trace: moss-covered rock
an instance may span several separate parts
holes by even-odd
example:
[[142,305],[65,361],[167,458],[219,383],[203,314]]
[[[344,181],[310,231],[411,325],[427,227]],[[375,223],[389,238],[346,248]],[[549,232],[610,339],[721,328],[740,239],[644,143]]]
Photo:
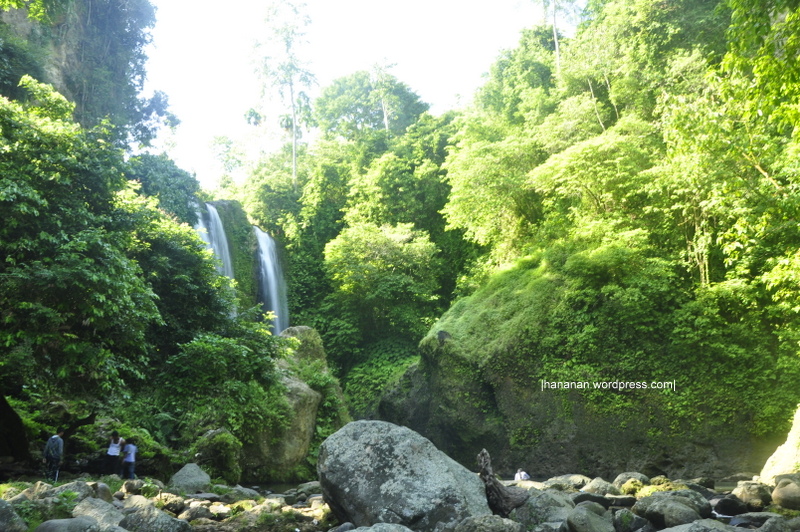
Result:
[[[550,476],[576,470],[607,477],[619,471],[636,470],[651,476],[666,473],[676,478],[703,475],[719,477],[737,470],[751,470],[765,459],[772,441],[755,435],[759,430],[750,422],[761,413],[755,402],[741,402],[736,395],[747,384],[743,367],[728,361],[717,361],[717,370],[726,374],[726,384],[709,387],[706,353],[692,351],[690,360],[684,346],[670,351],[676,329],[683,326],[684,313],[697,312],[683,308],[678,284],[668,263],[650,257],[637,243],[607,243],[584,250],[556,250],[527,259],[495,277],[476,293],[455,303],[419,344],[420,360],[383,394],[379,410],[381,418],[413,428],[465,465],[473,465],[480,449],[490,449],[497,473],[511,476],[519,465],[535,476]],[[747,368],[747,375],[759,380],[760,374]],[[669,382],[671,390],[655,385]]]
[[205,468],[211,477],[223,479],[228,485],[235,485],[240,482],[242,474],[242,442],[226,429],[217,429],[205,433],[197,441],[194,451],[198,464]]

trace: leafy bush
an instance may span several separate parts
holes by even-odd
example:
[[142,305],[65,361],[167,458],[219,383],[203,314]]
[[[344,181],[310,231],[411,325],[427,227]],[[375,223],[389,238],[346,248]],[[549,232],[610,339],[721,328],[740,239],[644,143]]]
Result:
[[366,349],[367,354],[366,361],[354,367],[347,376],[344,392],[351,410],[356,417],[367,415],[374,410],[382,394],[388,386],[399,378],[408,367],[420,359],[415,345],[410,341],[397,338],[389,338],[369,345]]

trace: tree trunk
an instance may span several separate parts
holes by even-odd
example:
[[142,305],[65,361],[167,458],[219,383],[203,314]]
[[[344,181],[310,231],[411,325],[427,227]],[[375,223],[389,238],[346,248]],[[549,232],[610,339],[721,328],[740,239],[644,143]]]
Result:
[[21,461],[25,462],[30,461],[29,446],[23,422],[7,401],[4,395],[0,394],[0,427],[4,427],[0,434],[0,456],[9,456],[13,457],[15,461]]
[[490,455],[484,448],[478,455],[478,462],[480,469],[479,475],[485,486],[487,499],[489,506],[493,513],[502,517],[508,517],[513,510],[523,505],[529,497],[529,493],[525,489],[513,486],[505,486],[496,478],[493,472]]

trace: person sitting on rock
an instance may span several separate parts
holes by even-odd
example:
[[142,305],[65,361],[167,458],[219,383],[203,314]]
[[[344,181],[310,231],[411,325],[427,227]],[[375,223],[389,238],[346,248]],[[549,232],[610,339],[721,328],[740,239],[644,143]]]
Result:
[[524,471],[520,468],[519,468],[516,473],[514,479],[515,481],[526,480],[530,480],[530,476]]

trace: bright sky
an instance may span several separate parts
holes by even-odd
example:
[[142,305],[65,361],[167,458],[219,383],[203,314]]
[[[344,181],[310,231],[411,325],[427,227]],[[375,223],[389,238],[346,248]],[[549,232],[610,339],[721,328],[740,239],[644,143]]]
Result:
[[[299,54],[318,80],[317,92],[335,79],[379,64],[395,64],[390,72],[416,92],[438,114],[467,102],[500,52],[516,45],[521,29],[541,22],[541,3],[530,0],[409,0],[388,2],[384,0],[306,0],[311,23],[305,30],[309,46]],[[258,104],[260,88],[253,72],[253,45],[265,28],[262,12],[266,0],[238,0],[223,3],[206,0],[150,0],[157,7],[157,23],[153,31],[153,42],[148,51],[148,90],[162,90],[168,95],[171,110],[182,121],[173,137],[162,136],[163,146],[180,167],[196,174],[204,188],[214,188],[221,174],[220,164],[214,158],[211,147],[214,136],[225,135],[237,140],[246,136],[245,112]]]

